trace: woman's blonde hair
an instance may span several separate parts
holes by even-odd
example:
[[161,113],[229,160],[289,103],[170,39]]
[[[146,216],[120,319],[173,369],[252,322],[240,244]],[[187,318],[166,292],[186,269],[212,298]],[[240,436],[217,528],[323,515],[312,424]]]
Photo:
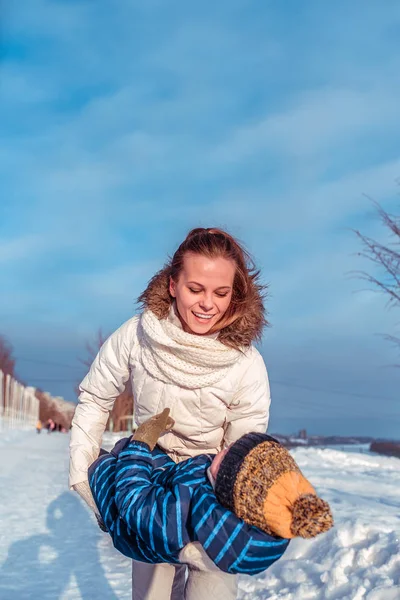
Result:
[[260,273],[256,268],[252,258],[242,245],[232,236],[219,228],[196,228],[191,230],[169,261],[149,282],[147,287],[139,297],[138,301],[144,309],[147,308],[153,311],[159,319],[166,318],[174,298],[170,295],[169,288],[170,277],[177,282],[183,267],[184,258],[187,253],[191,253],[213,258],[221,257],[233,261],[236,267],[231,302],[226,312],[221,319],[209,333],[219,332],[218,340],[231,347],[238,348],[249,346],[251,342],[260,338],[264,326],[268,324],[265,317],[264,301],[266,294],[266,286],[259,283]]

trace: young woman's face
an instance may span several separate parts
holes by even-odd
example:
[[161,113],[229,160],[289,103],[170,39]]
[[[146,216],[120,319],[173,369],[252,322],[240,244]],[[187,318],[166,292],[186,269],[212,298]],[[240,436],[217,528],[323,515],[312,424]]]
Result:
[[207,334],[223,316],[227,310],[231,301],[235,271],[235,265],[233,261],[220,257],[211,259],[201,255],[192,253],[188,253],[184,255],[183,268],[177,282],[170,280],[170,293],[176,300],[176,305],[184,330],[190,333],[201,335]]

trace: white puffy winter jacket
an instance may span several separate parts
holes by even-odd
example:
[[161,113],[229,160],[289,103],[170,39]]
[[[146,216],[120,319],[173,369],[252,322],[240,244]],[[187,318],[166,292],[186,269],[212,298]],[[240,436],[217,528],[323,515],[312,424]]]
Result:
[[[250,431],[265,432],[268,424],[270,393],[267,371],[262,357],[255,347],[251,346],[230,369],[225,377],[215,386],[191,390],[156,380],[141,365],[137,329],[140,316],[135,316],[126,322],[105,342],[80,386],[81,393],[72,424],[70,448],[71,453],[69,486],[87,480],[88,466],[98,457],[101,442],[110,411],[116,398],[124,389],[126,382],[131,379],[134,401],[134,417],[138,425],[167,407],[171,408],[171,415],[175,422],[173,429],[160,438],[159,444],[176,462],[203,453],[215,453]],[[180,322],[171,310],[169,318],[180,326]]]

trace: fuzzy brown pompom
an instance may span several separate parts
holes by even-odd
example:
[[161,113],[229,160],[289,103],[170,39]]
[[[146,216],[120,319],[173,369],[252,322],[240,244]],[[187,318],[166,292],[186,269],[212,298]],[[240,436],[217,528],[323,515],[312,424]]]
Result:
[[292,511],[292,517],[291,530],[295,536],[300,536],[304,538],[312,538],[319,534],[329,530],[333,525],[333,517],[328,503],[320,498],[313,494],[301,494],[294,503]]

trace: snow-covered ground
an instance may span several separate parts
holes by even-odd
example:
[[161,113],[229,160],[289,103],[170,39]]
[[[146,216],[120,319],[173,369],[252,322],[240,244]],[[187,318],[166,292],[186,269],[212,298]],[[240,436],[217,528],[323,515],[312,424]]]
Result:
[[[130,562],[115,551],[107,535],[101,532],[86,508],[76,495],[67,491],[68,449],[69,436],[55,433],[37,435],[33,432],[0,432],[0,600],[129,600],[131,595]],[[400,460],[396,459],[327,449],[300,448],[293,452],[297,461],[323,497],[330,502],[335,518],[335,529],[313,541],[297,540],[292,543],[285,556],[263,575],[255,578],[241,577],[239,599],[247,600],[400,600]]]

